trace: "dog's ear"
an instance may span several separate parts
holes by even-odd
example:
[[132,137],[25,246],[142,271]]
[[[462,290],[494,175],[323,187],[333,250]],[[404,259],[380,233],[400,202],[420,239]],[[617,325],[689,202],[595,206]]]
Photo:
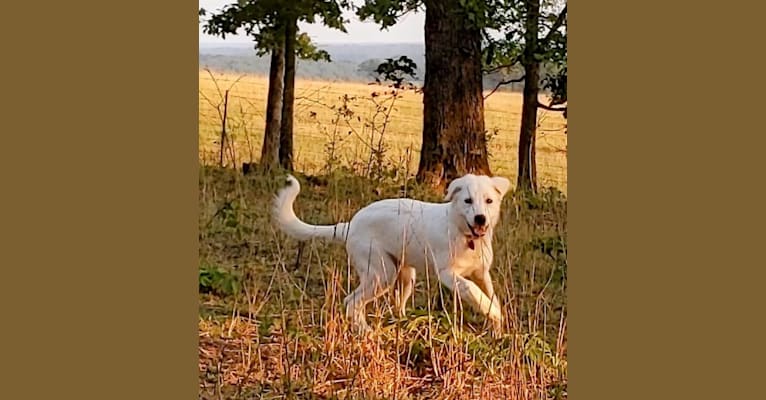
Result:
[[463,188],[461,184],[462,182],[460,178],[454,180],[449,184],[445,198],[445,201],[450,202],[459,191],[463,189]]
[[495,189],[500,195],[502,197],[507,193],[510,188],[511,183],[509,179],[502,177],[491,177],[492,183]]

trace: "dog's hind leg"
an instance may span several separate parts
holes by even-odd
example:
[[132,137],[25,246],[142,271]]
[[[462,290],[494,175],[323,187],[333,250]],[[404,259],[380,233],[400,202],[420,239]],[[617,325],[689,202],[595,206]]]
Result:
[[359,274],[360,284],[355,290],[344,299],[347,317],[356,328],[362,331],[369,331],[365,316],[365,310],[368,303],[389,291],[395,282],[397,275],[397,266],[394,260],[371,248],[361,252],[351,252],[351,261]]
[[407,302],[413,292],[416,276],[416,272],[415,268],[403,264],[399,272],[397,282],[397,292],[395,295],[395,306],[399,316],[404,318]]

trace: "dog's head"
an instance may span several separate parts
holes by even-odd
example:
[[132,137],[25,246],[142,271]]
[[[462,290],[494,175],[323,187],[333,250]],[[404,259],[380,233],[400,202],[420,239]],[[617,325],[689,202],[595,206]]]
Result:
[[499,222],[500,208],[502,199],[509,189],[511,184],[509,180],[503,177],[492,177],[480,175],[468,174],[452,181],[448,186],[445,200],[451,203],[451,217],[464,235],[474,238],[482,237]]

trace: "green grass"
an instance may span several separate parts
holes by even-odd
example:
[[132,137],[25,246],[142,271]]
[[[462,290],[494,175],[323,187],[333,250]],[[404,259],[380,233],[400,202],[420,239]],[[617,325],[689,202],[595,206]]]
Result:
[[[352,335],[342,313],[342,299],[357,283],[341,245],[321,242],[300,243],[274,230],[268,213],[272,196],[284,182],[284,175],[244,175],[232,169],[202,166],[199,177],[200,274],[199,365],[201,398],[387,399],[444,398],[522,399],[565,398],[567,377],[566,360],[566,197],[556,190],[546,190],[536,198],[519,199],[510,194],[504,201],[502,219],[494,239],[495,257],[492,276],[503,306],[506,325],[502,337],[490,337],[484,318],[469,310],[461,311],[449,292],[433,284],[437,278],[420,276],[405,319],[394,319],[388,297],[369,307],[368,321],[377,330],[366,339]],[[295,204],[297,215],[310,223],[333,223],[348,219],[361,207],[381,198],[404,196],[439,202],[443,195],[418,186],[404,176],[391,174],[386,181],[375,181],[337,169],[320,176],[297,175],[303,189]]]

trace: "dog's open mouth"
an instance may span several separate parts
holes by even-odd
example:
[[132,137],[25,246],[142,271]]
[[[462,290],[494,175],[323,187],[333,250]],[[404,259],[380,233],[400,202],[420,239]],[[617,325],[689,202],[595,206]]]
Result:
[[469,229],[471,233],[471,238],[475,239],[483,237],[486,233],[486,229],[482,227],[475,227],[471,226],[471,224],[466,221],[466,224]]

